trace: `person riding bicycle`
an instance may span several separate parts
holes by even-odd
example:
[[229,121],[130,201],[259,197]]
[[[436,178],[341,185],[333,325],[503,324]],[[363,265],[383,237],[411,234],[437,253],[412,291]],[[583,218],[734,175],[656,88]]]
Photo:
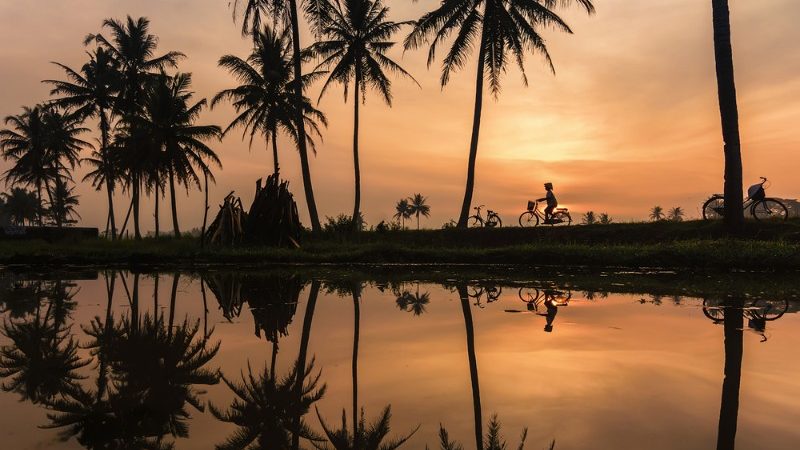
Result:
[[538,202],[547,201],[547,206],[544,211],[545,215],[545,223],[549,223],[553,212],[558,205],[557,200],[553,192],[553,183],[548,182],[543,185],[546,191],[546,196],[537,200]]

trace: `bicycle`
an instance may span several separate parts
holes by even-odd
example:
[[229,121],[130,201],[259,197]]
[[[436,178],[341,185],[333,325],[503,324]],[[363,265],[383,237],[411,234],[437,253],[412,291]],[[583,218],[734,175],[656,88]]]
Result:
[[[765,196],[767,178],[761,177],[762,182],[752,186],[748,189],[748,195],[743,204],[743,210],[749,209],[750,216],[759,221],[766,220],[786,221],[788,217],[788,210],[786,206],[776,198],[769,198]],[[724,218],[724,196],[721,194],[714,194],[704,203],[702,211],[704,220],[714,220]]]
[[473,304],[483,309],[483,304],[481,304],[481,300],[484,294],[486,295],[486,303],[492,303],[498,300],[502,292],[502,287],[491,285],[483,286],[479,285],[469,286],[467,296],[473,298],[477,301]]
[[[744,317],[748,319],[748,328],[758,332],[762,337],[761,343],[767,341],[766,328],[766,322],[779,319],[789,310],[789,304],[788,300],[770,300],[756,299],[749,303],[739,307],[743,312]],[[720,324],[724,322],[726,308],[733,308],[733,306],[726,305],[724,300],[710,300],[704,299],[702,308],[704,315],[716,324]]]
[[536,288],[529,288],[521,287],[518,292],[518,296],[528,307],[529,311],[537,312],[540,305],[547,301],[551,301],[556,306],[568,306],[572,296],[571,290],[566,292],[558,290],[546,289],[543,292]]
[[487,216],[485,221],[481,214],[481,209],[486,205],[479,205],[481,206],[474,207],[476,214],[469,217],[468,223],[470,227],[485,227],[489,228],[502,227],[502,222],[498,214],[491,210],[487,210]]
[[528,201],[527,211],[523,212],[519,218],[519,223],[521,227],[529,227],[538,226],[540,223],[553,226],[558,225],[563,225],[567,226],[571,224],[572,220],[567,208],[556,208],[551,215],[550,220],[546,219],[544,213],[539,210],[539,205],[538,201]]

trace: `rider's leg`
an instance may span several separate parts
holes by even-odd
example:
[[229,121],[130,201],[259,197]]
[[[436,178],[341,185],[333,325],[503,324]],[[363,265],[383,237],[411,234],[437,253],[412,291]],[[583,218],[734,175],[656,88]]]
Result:
[[549,206],[544,209],[545,214],[545,221],[546,223],[551,219],[553,210],[555,209],[555,206]]

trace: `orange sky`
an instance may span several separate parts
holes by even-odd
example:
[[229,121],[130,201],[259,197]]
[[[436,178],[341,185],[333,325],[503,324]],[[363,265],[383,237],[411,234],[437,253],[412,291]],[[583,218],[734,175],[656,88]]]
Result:
[[[558,72],[554,78],[537,57],[528,57],[529,87],[525,88],[515,67],[508,71],[499,100],[485,99],[474,201],[499,211],[506,224],[513,224],[529,198],[540,196],[544,181],[553,181],[560,202],[579,214],[589,209],[608,212],[617,220],[643,219],[652,205],[683,206],[690,216],[698,216],[700,204],[708,194],[722,190],[722,156],[713,61],[710,2],[693,0],[597,0],[597,15],[588,18],[577,9],[564,13],[576,35],[545,33]],[[49,89],[38,81],[62,75],[49,61],[58,61],[78,69],[84,60],[82,40],[87,33],[96,32],[105,17],[148,16],[160,41],[160,51],[179,50],[188,55],[179,70],[193,73],[197,97],[209,97],[234,83],[228,74],[216,66],[218,57],[229,52],[245,57],[249,47],[232,21],[226,0],[74,0],[44,3],[0,0],[0,115],[5,116],[46,98]],[[395,200],[419,191],[428,197],[433,216],[422,225],[436,228],[457,214],[462,200],[474,94],[473,64],[454,77],[444,91],[438,87],[438,64],[426,70],[424,51],[403,53],[399,50],[392,54],[420,81],[421,89],[406,79],[394,82],[394,108],[388,108],[371,94],[361,112],[362,208],[370,225],[391,217]],[[792,0],[732,1],[734,52],[742,127],[745,185],[764,175],[772,180],[771,195],[793,198],[800,196],[800,179],[797,175],[800,113],[800,29],[796,25],[800,4]],[[352,211],[352,103],[343,103],[339,87],[328,94],[319,105],[331,122],[311,168],[321,217]],[[256,180],[271,171],[271,157],[257,141],[251,152],[235,133],[215,145],[224,165],[211,192],[212,213],[223,196],[234,189],[249,205]],[[84,225],[104,226],[106,198],[83,184],[79,189]],[[306,217],[296,151],[286,142],[281,142],[282,173],[291,180],[302,217]],[[203,195],[179,196],[181,227],[187,230],[201,224]],[[438,3],[428,0],[416,2],[389,1],[393,20],[415,19]],[[225,105],[203,115],[204,123],[228,124],[233,111]],[[152,212],[143,213],[143,229],[152,229]],[[126,201],[116,201],[118,216],[125,214]],[[168,209],[162,209],[162,227],[167,227]]]

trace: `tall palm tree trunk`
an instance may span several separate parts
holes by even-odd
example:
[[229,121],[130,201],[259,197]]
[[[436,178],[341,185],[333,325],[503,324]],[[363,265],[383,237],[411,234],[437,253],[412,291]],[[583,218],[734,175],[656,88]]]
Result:
[[354,229],[361,230],[360,211],[361,187],[360,167],[358,147],[359,141],[359,91],[361,83],[361,76],[359,68],[356,67],[355,72],[354,95],[354,111],[353,146],[354,173],[355,187],[354,210],[353,209],[352,221]]
[[725,356],[724,377],[719,420],[717,446],[717,450],[733,450],[735,446],[735,439],[737,430],[742,361],[743,357],[743,338],[744,314],[742,301],[740,299],[731,302],[725,310],[724,323],[724,336]]
[[109,226],[111,232],[112,240],[116,240],[116,226],[113,200],[114,182],[113,171],[109,170],[108,139],[108,120],[106,116],[105,110],[101,109],[100,114],[101,144],[102,147],[101,152],[103,159],[103,163],[106,167],[105,182],[108,200],[108,216],[110,225]]
[[137,174],[135,177],[133,188],[133,212],[134,232],[134,236],[136,240],[140,240],[142,238],[139,225],[139,214],[140,192],[140,180]]
[[179,271],[174,273],[170,301],[169,320],[168,325],[169,327],[168,332],[168,336],[172,337],[172,332],[174,323],[174,319],[176,304],[176,300],[178,284],[180,275]]
[[744,224],[742,185],[742,164],[738,112],[731,41],[730,13],[728,4],[728,0],[712,0],[715,56],[719,105],[721,117],[725,161],[724,186],[725,207],[724,220],[727,229],[731,232],[739,232]]
[[279,172],[278,149],[277,142],[277,130],[275,126],[273,126],[271,132],[270,130],[272,144],[272,148],[274,168],[273,174],[278,178]]
[[482,416],[480,392],[477,363],[474,338],[474,327],[471,312],[467,287],[463,284],[458,286],[459,297],[460,297],[465,324],[466,331],[467,349],[469,361],[472,390],[473,400],[474,424],[476,443],[476,450],[483,450]]
[[37,192],[37,199],[38,203],[37,208],[38,224],[40,227],[43,226],[43,215],[42,192],[42,185],[41,181],[37,180],[36,184]]
[[174,234],[174,238],[181,238],[177,216],[177,209],[175,191],[174,174],[174,170],[170,165],[169,172],[169,176],[170,192],[171,200],[172,218]]
[[469,155],[465,193],[457,226],[461,228],[466,228],[471,206],[475,180],[475,166],[476,162],[480,129],[482,106],[484,75],[484,66],[485,52],[484,37],[485,27],[483,27],[481,37],[477,68],[475,100],[472,131]]
[[155,237],[158,238],[160,237],[159,213],[159,206],[160,188],[157,182],[155,185],[155,205],[154,209],[155,209],[154,213],[155,229]]
[[159,313],[159,284],[160,275],[157,271],[154,275],[154,286],[153,290],[154,304],[154,315],[157,320]]
[[354,339],[353,344],[352,367],[353,399],[352,411],[353,419],[354,448],[359,448],[357,440],[358,438],[358,392],[358,356],[360,332],[360,302],[358,288],[353,292],[354,312]]
[[[299,399],[302,395],[304,381],[306,376],[305,372],[306,368],[307,352],[313,318],[317,300],[320,289],[320,282],[317,280],[312,280],[307,305],[305,311],[296,369],[297,375],[295,386],[295,396]],[[299,450],[300,433],[294,432],[292,438],[292,450]],[[297,415],[294,418],[294,430],[299,430],[302,411],[297,411]]]
[[[208,170],[204,170],[204,199],[205,197],[204,206],[204,211],[203,220],[200,239],[201,241],[201,249],[205,244],[205,239],[209,206],[208,205],[208,195],[209,197],[208,188]],[[201,289],[203,285],[201,278]]]
[[311,223],[312,227],[312,231],[319,232],[321,228],[315,201],[308,158],[306,136],[303,113],[302,69],[301,52],[299,32],[299,24],[297,0],[289,0],[289,4],[292,33],[294,76],[293,84],[295,99],[295,121],[297,129],[298,148],[300,155],[302,175],[305,195]]

